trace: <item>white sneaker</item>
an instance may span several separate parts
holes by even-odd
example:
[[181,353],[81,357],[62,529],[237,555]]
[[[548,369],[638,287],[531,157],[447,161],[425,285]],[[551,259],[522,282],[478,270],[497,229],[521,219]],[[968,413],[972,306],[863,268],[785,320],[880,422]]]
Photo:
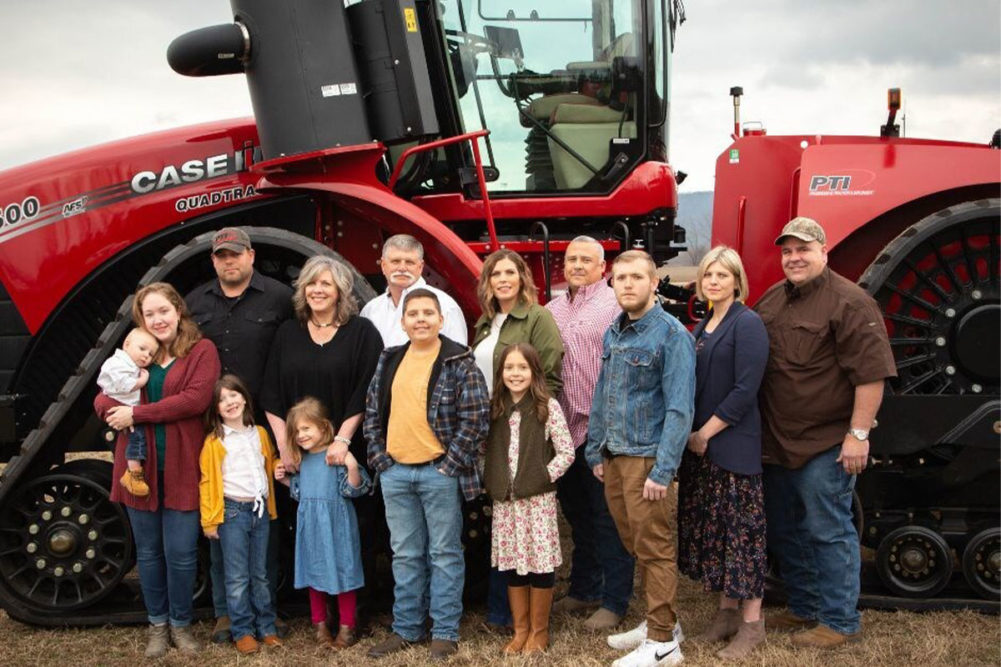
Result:
[[[607,643],[611,648],[619,650],[631,650],[637,648],[647,638],[647,622],[644,620],[635,628],[629,631],[608,636]],[[673,630],[673,641],[679,644],[686,640],[680,624],[677,620]]]
[[658,642],[646,639],[636,648],[626,655],[612,663],[612,667],[660,667],[680,664],[684,659],[679,645],[676,641]]

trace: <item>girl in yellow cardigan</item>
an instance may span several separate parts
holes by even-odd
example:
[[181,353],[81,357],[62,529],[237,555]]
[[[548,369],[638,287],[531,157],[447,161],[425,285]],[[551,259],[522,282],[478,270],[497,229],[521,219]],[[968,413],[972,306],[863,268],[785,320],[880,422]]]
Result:
[[270,519],[276,518],[273,482],[274,458],[271,442],[265,430],[254,425],[250,393],[237,376],[228,374],[219,379],[214,390],[212,407],[206,417],[209,432],[200,455],[201,478],[199,487],[201,523],[206,538],[220,540],[224,566],[226,595],[232,633],[238,652],[246,654],[255,652],[259,649],[258,637],[265,646],[282,646],[275,629],[276,614],[267,579],[266,560]]

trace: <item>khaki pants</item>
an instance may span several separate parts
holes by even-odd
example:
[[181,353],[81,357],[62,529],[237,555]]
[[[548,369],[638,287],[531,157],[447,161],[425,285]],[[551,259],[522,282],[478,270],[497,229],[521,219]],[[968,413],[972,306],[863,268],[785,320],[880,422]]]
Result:
[[606,500],[624,546],[631,555],[635,556],[645,583],[647,610],[648,638],[655,641],[670,641],[677,618],[674,608],[677,588],[676,535],[677,494],[675,485],[669,485],[667,497],[659,501],[645,500],[642,496],[644,484],[655,462],[654,458],[618,456],[604,461],[604,479]]

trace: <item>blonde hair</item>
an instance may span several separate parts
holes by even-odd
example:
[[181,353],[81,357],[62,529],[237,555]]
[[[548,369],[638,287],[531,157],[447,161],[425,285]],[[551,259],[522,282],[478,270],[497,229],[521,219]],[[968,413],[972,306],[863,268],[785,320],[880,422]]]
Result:
[[201,339],[202,335],[197,325],[191,317],[184,300],[173,286],[165,282],[155,282],[141,288],[136,294],[132,304],[132,314],[134,323],[140,328],[152,334],[145,326],[145,321],[142,311],[142,302],[151,294],[159,294],[169,302],[177,311],[179,319],[176,338],[168,345],[160,344],[155,358],[157,362],[162,361],[168,353],[175,358],[181,358],[186,357],[195,344]]
[[695,284],[696,295],[701,300],[706,300],[701,285],[704,276],[710,265],[717,262],[726,270],[734,276],[735,284],[735,300],[742,302],[746,299],[749,289],[746,274],[739,254],[733,249],[725,245],[720,245],[709,250],[699,263]]
[[288,452],[297,467],[302,461],[302,451],[296,442],[298,423],[304,421],[310,422],[318,426],[321,432],[321,447],[327,447],[333,440],[335,435],[332,423],[328,419],[326,410],[320,401],[312,397],[306,397],[292,406],[286,417],[286,442],[292,446],[288,448]]
[[517,253],[508,249],[501,249],[488,256],[484,262],[477,285],[477,295],[483,314],[488,318],[493,318],[499,307],[490,286],[490,276],[498,262],[506,258],[514,263],[521,283],[518,298],[518,303],[533,305],[538,303],[537,290],[530,268],[522,257]]
[[305,291],[306,286],[314,281],[325,271],[329,271],[338,292],[334,315],[334,322],[338,325],[343,325],[354,315],[358,312],[358,305],[353,293],[354,278],[350,270],[340,262],[328,256],[318,255],[307,260],[294,283],[293,305],[297,317],[304,325],[309,318],[311,312],[306,300]]
[[658,279],[657,272],[657,266],[650,254],[642,250],[629,250],[618,255],[613,261],[613,272],[614,266],[618,264],[640,260],[646,262],[648,266],[648,272],[651,278],[655,280]]

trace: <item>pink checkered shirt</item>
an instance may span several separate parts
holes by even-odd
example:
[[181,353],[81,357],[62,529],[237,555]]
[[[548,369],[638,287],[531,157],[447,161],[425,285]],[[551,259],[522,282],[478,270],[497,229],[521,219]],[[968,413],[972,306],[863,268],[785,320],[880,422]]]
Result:
[[608,327],[622,312],[617,302],[613,289],[603,279],[591,285],[579,288],[575,297],[571,300],[569,290],[546,304],[557,324],[565,349],[562,368],[563,388],[558,400],[565,414],[574,446],[579,447],[585,442],[588,430],[588,421],[595,387],[601,366],[603,336]]

